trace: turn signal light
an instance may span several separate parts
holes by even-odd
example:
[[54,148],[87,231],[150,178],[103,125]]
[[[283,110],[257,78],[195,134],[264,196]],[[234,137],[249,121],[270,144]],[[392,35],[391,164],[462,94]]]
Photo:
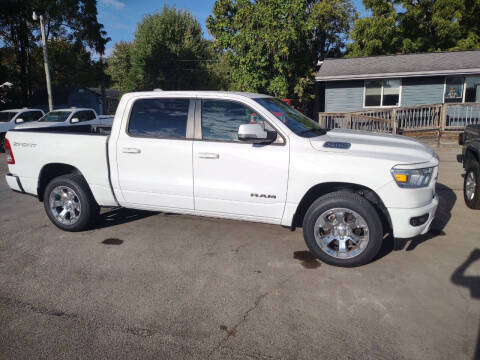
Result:
[[406,183],[408,179],[408,176],[405,174],[395,174],[395,178],[397,182],[402,183]]

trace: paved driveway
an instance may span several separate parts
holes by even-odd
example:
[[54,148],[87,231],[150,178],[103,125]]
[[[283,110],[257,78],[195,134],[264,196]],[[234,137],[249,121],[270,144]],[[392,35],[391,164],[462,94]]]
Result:
[[[73,234],[60,231],[49,222],[41,204],[34,198],[13,193],[0,178],[0,358],[30,359],[49,358],[105,359],[137,358],[148,359],[329,359],[470,359],[479,354],[480,286],[480,211],[467,210],[461,194],[461,166],[454,161],[458,148],[440,150],[441,160],[439,186],[440,208],[431,233],[416,240],[386,244],[380,257],[367,266],[351,269],[335,268],[318,262],[309,255],[299,230],[293,232],[278,226],[186,216],[123,210],[105,212],[96,230]],[[6,172],[4,154],[0,158],[0,176]]]

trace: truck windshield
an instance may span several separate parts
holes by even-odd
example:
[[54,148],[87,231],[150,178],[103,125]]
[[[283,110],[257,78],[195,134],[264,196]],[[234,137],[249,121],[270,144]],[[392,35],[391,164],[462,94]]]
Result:
[[42,117],[39,121],[42,122],[64,122],[68,117],[71,113],[72,112],[64,111],[54,111],[48,113]]
[[16,114],[16,112],[8,112],[4,111],[6,112],[0,112],[0,122],[7,122],[11,120]]
[[268,110],[287,126],[291,131],[300,136],[305,137],[313,137],[326,134],[326,132],[321,126],[294,108],[275,98],[254,98],[253,100],[260,104]]

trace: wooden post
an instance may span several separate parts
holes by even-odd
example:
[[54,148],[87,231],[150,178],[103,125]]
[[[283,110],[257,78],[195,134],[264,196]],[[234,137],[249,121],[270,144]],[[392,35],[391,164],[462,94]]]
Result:
[[352,117],[351,113],[346,113],[345,116],[345,121],[344,128],[347,129],[351,129],[352,127],[352,122],[351,117]]
[[397,134],[397,126],[396,113],[396,109],[392,109],[391,114],[391,124],[392,132],[393,134]]
[[441,132],[445,131],[446,127],[447,113],[447,103],[444,103],[442,106],[441,112],[440,125],[440,130]]

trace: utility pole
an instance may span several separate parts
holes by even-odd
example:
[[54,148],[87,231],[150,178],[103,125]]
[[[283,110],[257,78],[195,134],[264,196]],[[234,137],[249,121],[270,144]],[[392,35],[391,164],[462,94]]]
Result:
[[101,75],[100,73],[101,79],[100,85],[101,89],[102,113],[104,116],[106,113],[106,97],[105,82],[104,67],[103,56],[101,52],[99,55],[100,67]]
[[41,37],[43,52],[45,72],[48,98],[49,111],[53,111],[53,104],[50,73],[48,59],[47,43],[46,40],[45,29],[43,21],[43,15],[38,16],[34,11],[32,17],[35,22],[38,19],[40,23]]

